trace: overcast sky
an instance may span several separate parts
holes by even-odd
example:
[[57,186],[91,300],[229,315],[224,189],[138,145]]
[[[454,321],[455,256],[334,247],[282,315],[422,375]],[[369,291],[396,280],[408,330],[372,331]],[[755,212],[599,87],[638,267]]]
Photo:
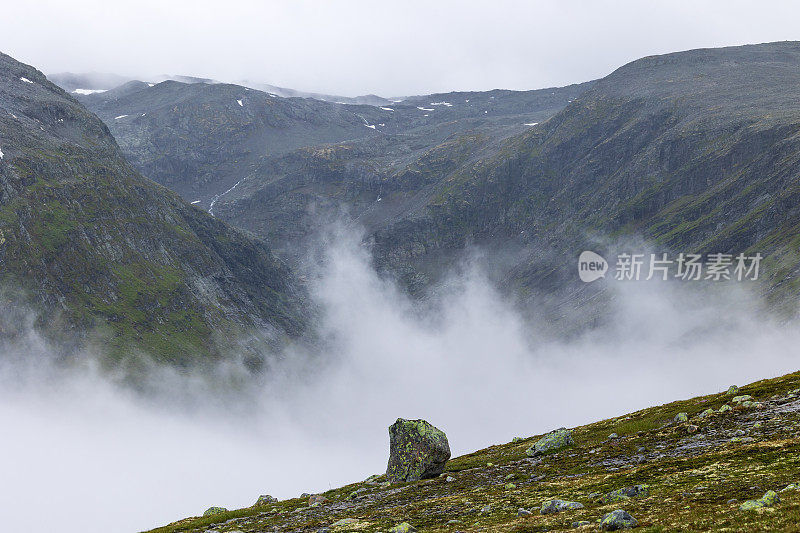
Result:
[[231,81],[246,79],[297,89],[351,95],[371,93],[394,96],[455,90],[526,89],[563,85],[601,77],[626,62],[642,56],[694,48],[800,39],[800,3],[788,1],[632,1],[398,0],[318,0],[214,1],[192,0],[36,0],[22,1],[0,0],[0,50],[47,73],[97,71],[144,77],[162,74],[185,74]]

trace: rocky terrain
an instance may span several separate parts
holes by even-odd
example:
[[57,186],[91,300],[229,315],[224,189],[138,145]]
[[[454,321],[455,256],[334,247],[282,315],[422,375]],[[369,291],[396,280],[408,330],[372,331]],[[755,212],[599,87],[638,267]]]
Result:
[[[220,356],[226,345],[242,333],[270,343],[301,334],[304,324],[303,290],[290,270],[261,242],[254,241],[189,204],[170,191],[144,178],[125,160],[106,125],[38,71],[0,53],[0,268],[5,293],[22,292],[8,299],[15,307],[26,301],[37,314],[37,329],[70,345],[83,346],[93,338],[102,339],[104,355],[115,365],[133,351],[148,353],[161,361],[180,366],[199,366]],[[3,313],[3,337],[24,334],[27,323],[10,311]]]
[[[524,532],[568,530],[591,531],[634,528],[638,531],[799,531],[800,508],[800,372],[713,394],[667,404],[576,428],[558,430],[550,434],[525,437],[449,460],[441,474],[431,479],[390,482],[379,473],[366,480],[322,493],[279,501],[267,495],[260,496],[254,506],[232,511],[213,506],[201,517],[188,518],[157,529],[150,533],[203,532],[304,532],[513,531]],[[437,428],[417,430],[406,421],[397,421],[392,440],[402,422],[410,435],[424,435]],[[426,460],[425,448],[417,445],[409,457]],[[436,445],[428,450],[435,455]]]

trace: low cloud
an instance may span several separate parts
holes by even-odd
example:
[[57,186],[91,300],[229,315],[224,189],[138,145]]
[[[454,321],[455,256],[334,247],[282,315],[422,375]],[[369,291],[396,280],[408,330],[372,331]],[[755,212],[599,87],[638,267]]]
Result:
[[[562,426],[574,426],[642,408],[796,370],[793,348],[800,339],[795,327],[772,322],[751,305],[755,298],[744,289],[709,292],[684,283],[609,283],[608,325],[568,340],[544,337],[489,282],[478,266],[467,267],[422,306],[376,273],[356,234],[338,233],[327,240],[312,291],[321,309],[318,347],[292,346],[271,364],[269,375],[222,399],[203,379],[154,368],[147,398],[130,390],[93,366],[93,356],[65,359],[31,330],[5,346],[0,372],[0,423],[6,432],[0,466],[4,479],[0,496],[9,512],[4,518],[6,530],[84,532],[141,530],[200,513],[213,504],[233,508],[251,505],[264,492],[283,498],[322,491],[383,471],[388,455],[387,427],[398,417],[426,419],[446,432],[455,455]],[[220,369],[227,377],[238,370]]]

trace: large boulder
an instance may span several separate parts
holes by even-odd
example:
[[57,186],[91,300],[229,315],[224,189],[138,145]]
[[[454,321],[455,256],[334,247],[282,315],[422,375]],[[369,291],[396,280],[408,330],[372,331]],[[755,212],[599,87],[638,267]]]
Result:
[[388,481],[393,482],[416,481],[422,479],[436,477],[443,472],[445,465],[451,454],[446,434],[424,420],[407,420],[399,418],[389,429],[390,441],[390,454],[386,474]]
[[638,526],[638,521],[626,511],[620,509],[608,513],[602,517],[600,524],[600,529],[604,531],[615,531],[617,530],[634,528]]

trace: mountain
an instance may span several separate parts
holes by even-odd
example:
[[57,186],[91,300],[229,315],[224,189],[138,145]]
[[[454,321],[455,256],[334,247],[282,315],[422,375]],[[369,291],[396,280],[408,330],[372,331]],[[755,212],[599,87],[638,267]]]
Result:
[[495,531],[610,531],[623,528],[597,527],[619,509],[632,517],[643,531],[795,531],[800,492],[796,477],[800,461],[796,451],[800,445],[800,424],[797,417],[797,394],[800,389],[800,374],[796,373],[731,390],[658,406],[564,431],[570,436],[543,453],[533,455],[528,451],[545,436],[522,437],[450,460],[439,478],[389,484],[384,475],[376,474],[366,480],[329,490],[321,494],[278,501],[261,496],[253,506],[231,511],[216,507],[204,514],[154,529],[151,533],[168,533],[215,530],[246,531],[450,531],[460,529]]
[[762,253],[766,258],[768,288],[789,296],[796,294],[798,214],[796,192],[800,183],[800,107],[794,96],[800,85],[800,44],[792,42],[694,51],[644,58],[622,67],[596,83],[551,119],[507,140],[495,155],[463,166],[436,186],[437,202],[426,205],[412,217],[376,235],[378,261],[407,264],[409,257],[421,260],[477,241],[495,244],[501,241],[533,252],[516,263],[510,272],[523,288],[552,276],[553,264],[537,264],[536,255],[548,248],[570,272],[580,251],[594,242],[592,236],[644,236],[661,249],[681,252]]
[[300,253],[296,240],[308,236],[323,218],[345,210],[373,229],[391,222],[420,203],[430,185],[441,176],[416,179],[427,172],[448,172],[467,160],[489,154],[501,139],[522,131],[558,112],[591,84],[532,91],[461,92],[414,97],[385,106],[343,105],[296,98],[284,98],[234,85],[189,85],[167,82],[153,86],[134,81],[107,92],[78,98],[106,122],[130,161],[147,176],[179,192],[186,199],[211,210],[213,214],[268,240],[284,258]]
[[[0,275],[5,291],[21,289],[38,314],[37,328],[53,337],[78,340],[81,345],[98,337],[111,364],[121,363],[127,354],[139,351],[176,366],[188,366],[223,357],[240,334],[261,334],[270,343],[299,335],[304,327],[303,292],[291,272],[264,246],[181,200],[176,194],[142,177],[125,159],[105,124],[38,71],[0,53]],[[3,334],[14,334],[15,324],[4,324]]]

